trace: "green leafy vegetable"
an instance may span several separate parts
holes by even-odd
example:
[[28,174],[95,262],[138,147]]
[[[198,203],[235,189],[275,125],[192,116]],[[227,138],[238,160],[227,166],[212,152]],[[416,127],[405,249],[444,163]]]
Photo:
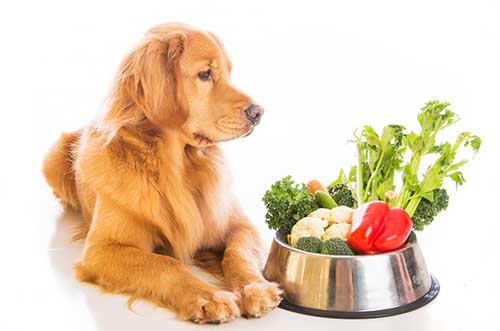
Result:
[[[438,134],[458,121],[459,117],[449,109],[449,102],[428,101],[418,114],[419,132],[407,132],[403,125],[389,125],[384,127],[380,135],[370,126],[364,126],[362,130],[354,133],[357,152],[357,164],[351,167],[348,177],[342,170],[337,180],[329,186],[341,184],[348,186],[354,192],[353,196],[358,205],[365,202],[377,200],[388,201],[391,207],[399,207],[405,209],[413,219],[415,230],[422,230],[424,226],[430,224],[437,214],[448,206],[448,196],[446,190],[439,190],[447,177],[458,185],[465,183],[464,176],[460,169],[466,164],[468,160],[455,160],[457,152],[464,148],[470,148],[475,154],[481,147],[481,138],[469,132],[461,132],[454,142],[437,142]],[[421,162],[425,157],[435,158],[433,163],[421,174]],[[402,176],[402,186],[398,193],[395,186],[395,176]]]
[[384,193],[395,189],[394,180],[395,173],[401,170],[401,166],[403,162],[403,157],[406,147],[403,143],[405,126],[397,125],[387,125],[383,130],[380,137],[371,126],[365,126],[359,135],[355,134],[355,140],[358,152],[358,161],[356,182],[358,203],[376,200],[385,200]]
[[266,222],[269,228],[281,231],[288,235],[297,221],[319,208],[314,198],[304,184],[296,184],[289,175],[273,184],[263,197],[263,201],[267,209],[266,217]]
[[[456,123],[460,118],[448,108],[449,103],[441,103],[438,101],[429,101],[422,109],[418,116],[418,120],[421,127],[421,130],[419,134],[412,132],[407,136],[405,141],[412,153],[410,161],[404,167],[403,178],[403,186],[395,202],[396,205],[406,210],[410,216],[413,216],[421,200],[443,185],[443,181],[447,177],[454,181],[458,185],[462,185],[464,182],[463,174],[457,170],[466,164],[467,160],[462,160],[455,163],[455,157],[458,150],[463,147],[470,147],[475,153],[479,150],[481,143],[481,138],[468,132],[461,132],[453,144],[447,142],[436,145],[436,137],[439,132],[448,127]],[[419,167],[423,157],[428,154],[437,154],[437,158],[433,165],[428,167],[421,180],[419,180],[418,175]]]

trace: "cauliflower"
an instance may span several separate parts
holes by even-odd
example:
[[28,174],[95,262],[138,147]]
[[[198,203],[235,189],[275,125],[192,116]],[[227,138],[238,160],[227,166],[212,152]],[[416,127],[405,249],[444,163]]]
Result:
[[351,225],[347,223],[340,223],[336,224],[333,224],[329,226],[321,237],[322,240],[327,240],[333,238],[339,238],[343,240],[347,240],[347,236],[349,232]]
[[309,213],[309,217],[318,218],[327,221],[329,225],[336,223],[346,223],[350,224],[352,220],[353,209],[346,206],[339,206],[332,209],[320,208],[310,214]]
[[321,238],[324,233],[324,229],[328,224],[328,222],[318,218],[309,217],[305,217],[298,221],[293,227],[291,231],[290,238],[291,245],[296,248],[296,244],[299,238],[304,237],[309,237],[313,236],[321,239]]
[[328,224],[334,223],[333,222],[333,216],[332,209],[323,208],[319,208],[308,215],[308,217],[315,218],[317,218],[328,222]]

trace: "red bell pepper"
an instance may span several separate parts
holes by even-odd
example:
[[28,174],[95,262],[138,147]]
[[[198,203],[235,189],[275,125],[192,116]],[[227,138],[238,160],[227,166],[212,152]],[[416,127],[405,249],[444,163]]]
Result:
[[409,215],[403,209],[397,208],[390,208],[385,202],[375,201],[363,205],[354,211],[351,229],[348,237],[347,242],[352,249],[367,254],[373,254],[395,250],[401,247],[406,241],[411,231],[412,225],[412,221]]

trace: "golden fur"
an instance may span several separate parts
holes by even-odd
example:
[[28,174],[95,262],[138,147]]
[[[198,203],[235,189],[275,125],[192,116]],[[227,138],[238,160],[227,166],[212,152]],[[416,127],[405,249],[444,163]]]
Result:
[[[249,134],[254,126],[244,111],[254,102],[230,83],[231,64],[222,43],[215,35],[180,24],[164,24],[150,30],[138,47],[126,57],[119,70],[108,109],[105,115],[81,130],[62,135],[44,160],[43,171],[47,181],[65,208],[79,209],[83,216],[76,239],[86,239],[81,261],[74,266],[79,280],[96,284],[107,292],[129,294],[132,300],[142,298],[173,310],[182,318],[200,323],[228,321],[242,314],[246,316],[260,316],[277,306],[280,300],[280,291],[276,284],[265,281],[260,270],[261,249],[257,231],[242,212],[230,189],[230,182],[223,155],[216,143]],[[190,273],[184,264],[207,251],[212,252],[221,259],[220,267],[229,291],[217,289],[200,280]],[[202,80],[197,74],[210,71],[209,81]]]

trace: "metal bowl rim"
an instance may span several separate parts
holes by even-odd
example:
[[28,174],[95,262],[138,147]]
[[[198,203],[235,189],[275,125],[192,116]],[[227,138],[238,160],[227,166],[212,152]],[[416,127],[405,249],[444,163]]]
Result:
[[284,235],[277,230],[274,237],[274,241],[284,248],[295,252],[301,254],[330,259],[332,258],[349,260],[377,258],[378,256],[382,256],[395,255],[412,248],[417,245],[417,240],[416,235],[413,231],[410,233],[408,241],[402,247],[397,250],[384,253],[375,254],[371,255],[329,255],[318,253],[307,252],[296,248],[283,241],[280,237]]

